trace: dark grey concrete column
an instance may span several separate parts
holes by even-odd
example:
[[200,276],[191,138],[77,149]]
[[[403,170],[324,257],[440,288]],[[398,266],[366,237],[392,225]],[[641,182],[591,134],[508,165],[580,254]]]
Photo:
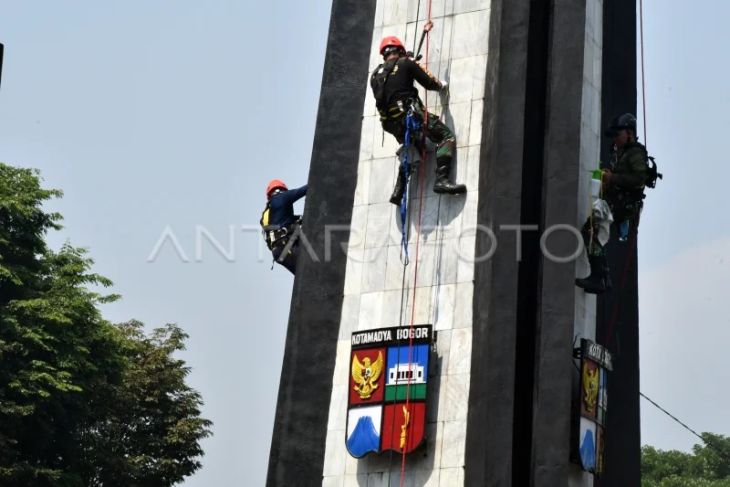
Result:
[[[546,109],[545,146],[543,174],[543,213],[541,229],[549,238],[544,241],[551,255],[566,257],[574,253],[580,242],[573,233],[563,230],[550,233],[555,225],[575,226],[578,216],[582,106],[586,17],[586,5],[584,0],[555,0],[551,11]],[[571,389],[574,370],[572,359],[572,344],[575,314],[575,297],[574,288],[575,262],[559,263],[543,253],[541,257],[541,269],[539,307],[536,334],[535,381],[533,408],[532,478],[530,485],[550,487],[568,485],[571,420]]]
[[[614,354],[614,370],[609,377],[609,402],[607,416],[605,452],[606,472],[597,485],[601,487],[640,487],[640,459],[639,334],[637,251],[638,245],[637,235],[633,231],[627,243],[616,241],[617,229],[614,225],[611,232],[612,238],[606,248],[614,289],[599,299],[597,325],[597,340]],[[636,0],[604,0],[602,106],[602,124],[605,128],[612,118],[624,112],[637,113],[637,88],[636,51],[637,43],[636,20]],[[610,141],[606,139],[602,151],[602,160],[608,160]]]
[[333,5],[309,178],[309,189],[304,215],[304,232],[316,254],[316,259],[303,252],[300,256],[294,286],[269,464],[267,486],[320,485],[322,480],[328,413],[340,320],[346,263],[346,256],[338,244],[347,240],[347,232],[334,233],[332,259],[324,263],[325,225],[350,225],[356,181],[363,109],[376,0],[334,0]]
[[[500,224],[516,224],[520,222],[524,135],[525,84],[529,22],[529,0],[493,0],[492,7],[483,123],[478,212],[478,223],[495,230],[499,237],[499,244],[492,258],[476,263],[474,281],[473,338],[465,465],[465,486],[512,486],[512,464],[514,405],[514,379],[516,327],[516,311],[518,304],[518,266],[515,232],[497,233]],[[475,257],[486,255],[495,243],[486,232],[478,232]]]

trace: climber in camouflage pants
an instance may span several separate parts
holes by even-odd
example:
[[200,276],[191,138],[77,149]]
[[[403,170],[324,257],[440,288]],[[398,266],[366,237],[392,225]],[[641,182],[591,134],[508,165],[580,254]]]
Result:
[[[609,166],[604,168],[602,176],[603,197],[610,208],[615,224],[619,226],[628,225],[636,226],[643,203],[644,190],[648,177],[647,152],[636,136],[636,118],[628,113],[615,118],[607,130],[605,135],[613,138],[614,151]],[[587,293],[600,294],[611,287],[609,270],[605,250],[597,238],[599,222],[597,218],[589,218],[583,227],[582,232],[590,265],[591,273],[588,277],[575,279],[576,285],[584,289]]]

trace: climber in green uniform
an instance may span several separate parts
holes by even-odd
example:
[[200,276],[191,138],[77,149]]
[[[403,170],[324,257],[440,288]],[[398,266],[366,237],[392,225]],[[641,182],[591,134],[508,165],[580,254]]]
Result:
[[[436,78],[408,55],[402,43],[397,37],[389,36],[383,39],[380,45],[380,53],[385,61],[379,65],[372,74],[370,81],[383,129],[393,135],[400,144],[404,144],[406,131],[406,117],[410,109],[420,124],[426,118],[425,134],[436,146],[436,177],[433,189],[436,193],[458,194],[466,192],[466,185],[453,183],[449,177],[456,147],[455,135],[438,117],[426,112],[414,83],[416,81],[427,90],[443,92],[447,90],[447,83]],[[406,183],[406,176],[400,168],[394,191],[390,199],[393,204],[400,205]],[[420,147],[422,136],[415,133],[412,138]],[[432,23],[428,22],[424,28],[425,33],[432,29]]]
[[[638,140],[636,132],[636,119],[634,115],[627,113],[614,119],[604,135],[613,138],[613,151],[609,164],[602,168],[602,196],[607,202],[613,216],[614,226],[619,230],[619,240],[625,240],[628,234],[629,228],[638,224],[640,211],[643,205],[644,191],[649,176],[648,155],[646,149]],[[599,232],[597,219],[589,218],[583,227],[582,232],[588,256],[591,272],[588,277],[576,279],[576,285],[582,288],[588,293],[600,294],[611,287],[609,272],[604,246],[596,239]]]

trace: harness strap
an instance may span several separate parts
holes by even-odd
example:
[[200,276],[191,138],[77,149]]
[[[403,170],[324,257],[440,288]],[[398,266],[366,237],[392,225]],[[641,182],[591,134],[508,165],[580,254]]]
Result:
[[286,246],[289,239],[290,234],[296,234],[296,227],[300,224],[300,220],[285,226],[271,224],[269,223],[270,213],[270,206],[268,202],[265,209],[262,213],[262,216],[260,220],[262,231],[266,244],[270,251],[276,248]]
[[402,100],[397,100],[396,103],[391,105],[384,110],[378,110],[380,117],[380,121],[382,122],[386,120],[397,120],[402,118],[407,115],[416,103],[422,111],[423,106],[419,98],[409,98]]
[[385,88],[389,79],[390,79],[391,75],[400,61],[400,58],[384,62],[376,72],[374,72],[371,79],[371,83],[376,101],[376,105],[380,111],[380,109],[385,103]]

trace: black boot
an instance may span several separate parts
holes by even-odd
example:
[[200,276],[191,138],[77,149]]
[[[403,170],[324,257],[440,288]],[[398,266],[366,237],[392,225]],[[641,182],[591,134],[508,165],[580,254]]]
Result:
[[587,293],[600,294],[606,291],[606,274],[607,266],[605,257],[597,256],[589,256],[589,261],[591,273],[587,278],[578,278],[575,280],[575,284],[583,289]]
[[389,201],[396,206],[400,206],[402,202],[403,195],[406,187],[406,179],[402,167],[398,170],[398,174],[392,195]]
[[441,160],[437,160],[436,177],[433,188],[433,191],[440,194],[444,193],[449,194],[460,194],[464,193],[468,190],[464,184],[455,184],[449,180],[449,175],[451,167],[451,159],[443,159]]

